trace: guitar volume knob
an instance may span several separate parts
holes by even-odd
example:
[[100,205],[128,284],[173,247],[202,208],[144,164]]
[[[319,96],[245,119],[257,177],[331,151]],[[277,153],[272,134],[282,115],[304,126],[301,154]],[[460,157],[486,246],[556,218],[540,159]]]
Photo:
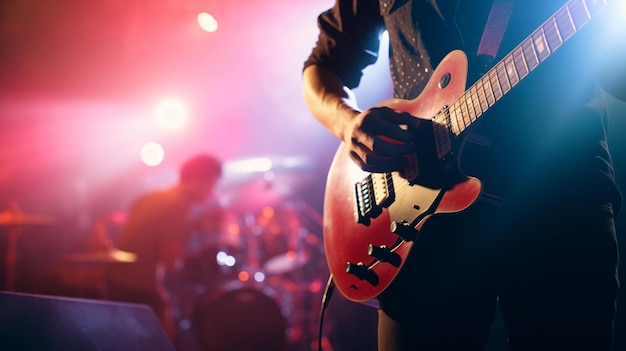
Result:
[[371,285],[377,285],[379,280],[378,276],[361,262],[356,264],[349,262],[346,265],[346,272],[355,276],[360,280],[364,280],[368,281]]
[[390,231],[397,235],[406,241],[413,241],[417,236],[419,232],[408,223],[404,221],[401,222],[393,221],[390,226]]
[[347,261],[346,266],[346,272],[353,275],[357,276],[360,279],[364,279],[364,277],[367,271],[367,267],[365,267],[363,263],[360,262],[356,264]]
[[401,262],[401,257],[396,253],[387,248],[385,245],[377,246],[370,244],[367,251],[368,255],[377,258],[379,261],[391,264],[395,267],[399,267]]

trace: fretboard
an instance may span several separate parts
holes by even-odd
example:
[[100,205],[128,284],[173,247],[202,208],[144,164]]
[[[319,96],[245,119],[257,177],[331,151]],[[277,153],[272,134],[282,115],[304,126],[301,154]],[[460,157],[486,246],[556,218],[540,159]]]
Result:
[[606,5],[606,0],[570,0],[500,61],[470,87],[459,99],[449,106],[446,115],[448,128],[454,135],[458,136],[475,122],[492,106],[557,50]]

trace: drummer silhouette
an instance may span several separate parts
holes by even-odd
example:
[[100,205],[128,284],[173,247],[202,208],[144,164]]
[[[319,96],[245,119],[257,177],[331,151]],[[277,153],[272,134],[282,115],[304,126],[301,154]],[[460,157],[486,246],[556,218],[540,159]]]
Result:
[[222,174],[222,163],[215,156],[207,154],[199,154],[185,161],[179,169],[179,181],[171,187],[151,191],[138,197],[132,204],[117,244],[117,248],[136,254],[136,262],[122,266],[111,266],[107,276],[108,296],[112,300],[147,304],[151,306],[163,324],[165,331],[175,343],[176,331],[172,314],[172,300],[165,283],[166,274],[175,270],[183,258],[188,240],[194,229],[192,211],[194,206],[207,202]]

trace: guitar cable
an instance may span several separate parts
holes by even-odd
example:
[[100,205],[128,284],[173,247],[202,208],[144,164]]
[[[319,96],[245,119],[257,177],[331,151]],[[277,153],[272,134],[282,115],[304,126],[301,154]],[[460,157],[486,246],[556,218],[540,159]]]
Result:
[[322,347],[323,337],[323,320],[325,312],[330,301],[330,296],[331,298],[335,286],[332,273],[330,274],[326,285],[324,293],[322,297],[321,304],[319,320],[318,341],[318,351],[323,351],[323,345]]

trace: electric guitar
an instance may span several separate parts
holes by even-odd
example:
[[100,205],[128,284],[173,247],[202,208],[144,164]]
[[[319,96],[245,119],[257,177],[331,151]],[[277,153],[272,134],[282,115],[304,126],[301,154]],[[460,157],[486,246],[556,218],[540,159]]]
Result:
[[392,99],[380,104],[424,119],[420,124],[429,126],[428,134],[432,144],[423,151],[418,150],[408,163],[411,167],[403,172],[377,173],[364,172],[350,159],[345,144],[340,145],[331,164],[327,180],[324,204],[324,243],[327,262],[337,288],[347,299],[358,302],[366,302],[376,297],[392,283],[401,269],[425,222],[433,215],[460,212],[472,205],[481,196],[482,186],[480,179],[464,175],[459,165],[459,157],[463,148],[463,141],[471,128],[490,108],[572,36],[606,5],[606,0],[570,0],[545,22],[470,87],[466,89],[468,63],[466,55],[460,50],[451,51],[435,69],[422,93],[414,100]]

